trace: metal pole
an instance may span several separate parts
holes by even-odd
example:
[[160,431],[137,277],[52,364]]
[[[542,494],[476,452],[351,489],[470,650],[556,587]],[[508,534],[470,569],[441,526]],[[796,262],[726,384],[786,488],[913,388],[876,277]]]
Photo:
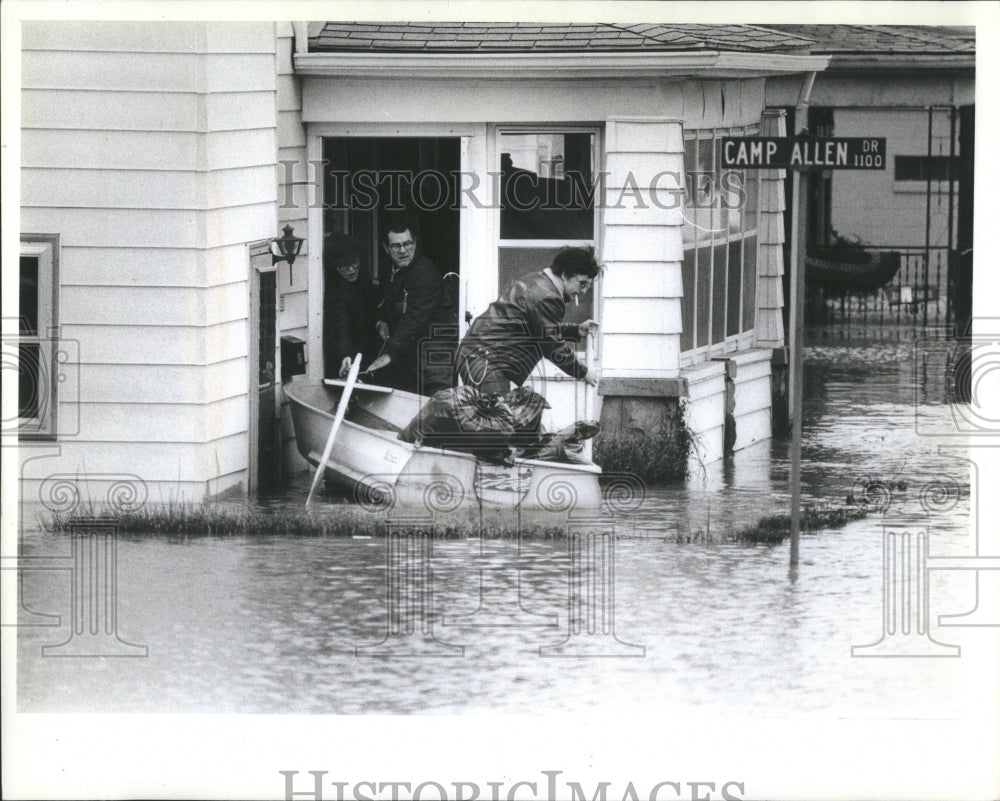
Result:
[[[791,228],[792,238],[790,258],[791,278],[790,282],[791,306],[789,324],[790,342],[790,412],[792,419],[790,466],[791,510],[790,515],[790,569],[794,574],[797,569],[799,552],[800,494],[803,376],[803,349],[806,243],[806,221],[808,202],[808,173],[796,169],[793,173],[792,193],[793,219]],[[796,106],[795,131],[808,132],[808,103],[817,73],[806,73]]]
[[[934,107],[928,107],[927,147],[927,170],[925,212],[924,276],[923,274],[924,293],[928,293],[929,283],[930,228],[931,220],[931,194],[933,143],[933,121]],[[925,299],[923,306],[923,324],[926,329],[928,322],[928,304]]]
[[790,553],[790,568],[797,568],[799,553],[801,450],[803,394],[804,332],[804,315],[803,305],[805,289],[805,245],[808,187],[808,171],[796,170],[793,174],[793,210],[791,255],[790,264],[792,271],[790,286],[791,291],[790,340],[790,370],[794,392],[790,394],[792,424],[790,454],[790,482],[791,496],[790,529],[791,544]]
[[954,235],[954,204],[955,190],[954,185],[956,169],[955,160],[957,108],[949,106],[950,140],[947,175],[949,187],[948,192],[948,235],[946,257],[947,268],[945,285],[947,289],[947,293],[945,301],[946,317],[946,326],[950,326],[952,322],[952,290],[954,269],[952,265],[953,255],[956,251]]

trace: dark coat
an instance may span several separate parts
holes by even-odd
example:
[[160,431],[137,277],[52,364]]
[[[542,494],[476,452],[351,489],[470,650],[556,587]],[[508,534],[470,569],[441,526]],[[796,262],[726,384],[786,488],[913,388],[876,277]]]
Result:
[[562,293],[544,272],[534,272],[515,280],[488,309],[473,322],[462,341],[458,356],[459,365],[467,359],[478,361],[492,371],[498,371],[519,387],[543,357],[548,359],[565,373],[579,379],[586,377],[587,367],[577,360],[574,347],[566,338],[579,340],[579,326],[563,323],[566,307]]
[[325,275],[323,326],[324,376],[328,378],[337,378],[343,357],[349,356],[353,359],[358,352],[363,353],[362,366],[365,367],[375,359],[379,351],[380,345],[376,329],[378,300],[378,294],[368,270],[362,267],[355,282],[345,281],[335,269],[328,270]]
[[385,351],[393,360],[379,380],[400,389],[427,394],[452,385],[454,348],[457,337],[457,318],[440,272],[433,262],[417,251],[409,265],[391,275],[386,285],[383,300],[378,312],[378,319],[388,324],[390,335]]

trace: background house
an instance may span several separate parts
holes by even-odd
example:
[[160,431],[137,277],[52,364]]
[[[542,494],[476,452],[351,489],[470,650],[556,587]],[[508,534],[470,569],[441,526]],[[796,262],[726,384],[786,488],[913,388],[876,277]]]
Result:
[[[767,84],[767,106],[785,108],[796,131],[804,127],[821,136],[874,136],[887,138],[884,171],[834,171],[815,177],[809,201],[809,240],[811,245],[829,245],[838,237],[863,242],[874,252],[891,251],[901,255],[901,270],[887,292],[864,303],[868,316],[916,326],[956,324],[962,329],[971,314],[972,177],[974,172],[975,28],[969,27],[830,25],[787,25],[774,28],[813,40],[812,52],[830,56],[830,67],[817,75],[806,120],[793,120],[797,83],[778,76]],[[886,300],[898,300],[907,287],[912,298],[921,286],[936,298],[902,313]]]

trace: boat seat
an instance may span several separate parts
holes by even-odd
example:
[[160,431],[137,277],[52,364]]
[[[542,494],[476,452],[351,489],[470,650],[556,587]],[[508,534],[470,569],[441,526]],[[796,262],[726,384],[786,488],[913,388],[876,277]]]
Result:
[[397,433],[401,430],[399,427],[363,408],[354,404],[345,416],[346,420],[370,429],[378,430],[391,431]]

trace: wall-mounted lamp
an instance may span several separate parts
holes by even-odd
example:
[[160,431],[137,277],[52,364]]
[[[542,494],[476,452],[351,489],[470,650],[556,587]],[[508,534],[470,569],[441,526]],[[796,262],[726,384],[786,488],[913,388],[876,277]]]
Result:
[[283,236],[272,240],[270,248],[272,256],[272,265],[282,261],[287,261],[290,269],[289,275],[290,283],[292,283],[292,266],[296,257],[300,254],[305,239],[293,236],[294,229],[290,224],[283,227]]

